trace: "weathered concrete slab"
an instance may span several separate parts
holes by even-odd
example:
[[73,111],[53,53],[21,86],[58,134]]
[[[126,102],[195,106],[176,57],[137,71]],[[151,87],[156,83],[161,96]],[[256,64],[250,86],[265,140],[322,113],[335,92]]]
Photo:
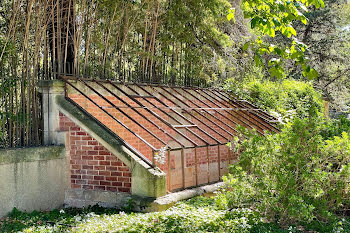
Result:
[[172,193],[158,198],[148,205],[146,209],[145,210],[146,212],[161,211],[165,210],[169,208],[179,201],[186,200],[192,198],[196,196],[213,193],[219,189],[224,183],[223,182],[219,182],[219,183],[212,184],[185,190],[178,192]]
[[0,218],[6,215],[15,207],[21,211],[50,210],[63,206],[64,202],[64,192],[68,185],[68,179],[66,166],[65,151],[64,147],[60,146],[54,146],[52,147],[41,147],[20,149],[4,150],[0,150]]

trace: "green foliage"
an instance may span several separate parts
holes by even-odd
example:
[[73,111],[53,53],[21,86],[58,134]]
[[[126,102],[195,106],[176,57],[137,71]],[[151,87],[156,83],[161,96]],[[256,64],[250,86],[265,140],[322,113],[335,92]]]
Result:
[[[49,212],[40,212],[24,213],[14,209],[7,219],[0,220],[0,232],[36,232],[40,233],[57,232],[146,232],[157,232],[161,233],[166,232],[182,233],[193,232],[230,232],[273,233],[295,233],[303,232],[303,227],[289,226],[284,229],[275,223],[264,222],[257,212],[246,208],[230,209],[222,209],[215,203],[217,198],[208,198],[200,196],[178,203],[173,207],[165,211],[157,213],[129,213],[119,212],[113,209],[106,209],[96,206],[85,209],[72,209],[56,210]],[[314,222],[304,226],[305,229],[312,230],[317,230],[317,232],[349,232],[350,226],[349,220],[338,220],[334,225],[330,224],[326,225],[318,222]]]
[[339,119],[332,119],[326,122],[325,123],[321,132],[321,136],[322,135],[324,139],[330,139],[334,137],[335,136],[341,136],[344,131],[350,135],[350,120],[349,120],[344,116],[340,116]]
[[[15,208],[12,211],[7,218],[0,220],[0,232],[4,233],[9,232],[62,232],[76,224],[76,223],[89,216],[90,213],[101,214],[115,214],[120,212],[114,209],[110,209],[102,208],[98,206],[94,206],[84,209],[69,208],[62,210],[55,210],[48,212],[42,212],[34,211],[30,213],[26,213],[22,212]],[[26,229],[36,229],[34,230],[23,230]]]
[[[300,21],[304,24],[307,24],[307,19],[304,14],[308,12],[308,7],[313,5],[317,8],[325,6],[323,0],[297,0],[293,1],[285,0],[281,0],[277,2],[270,0],[257,0],[253,1],[249,0],[243,0],[242,5],[245,18],[249,18],[251,29],[255,30],[258,37],[253,41],[249,42],[255,52],[255,60],[257,65],[263,64],[262,55],[273,55],[268,62],[269,71],[272,77],[281,78],[285,76],[283,61],[288,60],[293,60],[296,65],[300,65],[302,68],[304,76],[310,79],[318,78],[318,73],[308,65],[309,60],[304,53],[307,48],[305,44],[300,42],[296,39],[297,33],[293,26],[293,22]],[[272,38],[276,37],[276,33],[280,33],[286,39],[284,45],[273,45],[263,38],[264,35]]]
[[290,80],[286,80],[275,82],[267,80],[262,80],[254,79],[242,83],[238,83],[233,79],[227,81],[227,89],[240,98],[248,100],[271,113],[284,122],[296,116],[300,118],[304,118],[308,117],[311,108],[319,114],[323,112],[323,105],[321,95],[313,88],[311,83],[307,83],[300,81]]
[[267,135],[263,137],[253,132],[241,129],[242,134],[241,139],[236,145],[236,149],[241,152],[238,163],[233,165],[228,176],[224,178],[227,187],[219,195],[218,203],[223,206],[234,207],[251,207],[258,210],[261,214],[271,220],[275,220],[281,224],[313,222],[313,220],[324,221],[334,221],[336,213],[340,213],[350,206],[349,192],[350,186],[348,181],[350,177],[350,140],[348,134],[344,132],[342,136],[324,141],[320,133],[322,129],[321,124],[314,118],[308,119],[296,119],[285,126],[280,134]]
[[[198,197],[190,200],[178,203],[173,207],[163,212],[147,213],[131,213],[127,214],[123,212],[116,213],[116,211],[95,207],[84,210],[77,211],[76,209],[56,210],[48,213],[36,212],[28,214],[14,210],[4,222],[0,226],[0,232],[12,232],[16,231],[27,232],[136,232],[172,232],[176,233],[187,232],[250,232],[250,229],[259,229],[259,225],[263,223],[253,210],[246,209],[222,210],[218,209],[213,198]],[[278,229],[277,225],[270,228]]]

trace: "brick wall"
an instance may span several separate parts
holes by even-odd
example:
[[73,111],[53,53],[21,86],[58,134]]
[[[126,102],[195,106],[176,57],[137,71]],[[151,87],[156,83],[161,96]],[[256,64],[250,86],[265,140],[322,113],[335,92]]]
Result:
[[131,186],[131,173],[128,167],[93,138],[68,118],[61,113],[60,114],[60,131],[67,131],[68,137],[66,148],[69,150],[70,160],[71,184],[71,188],[76,189],[85,189],[102,190],[118,192],[130,192]]

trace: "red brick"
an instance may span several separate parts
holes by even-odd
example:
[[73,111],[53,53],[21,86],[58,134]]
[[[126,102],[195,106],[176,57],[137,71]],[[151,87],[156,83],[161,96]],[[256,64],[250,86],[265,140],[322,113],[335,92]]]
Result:
[[103,180],[106,178],[103,176],[94,176],[94,180]]
[[69,130],[74,131],[80,131],[80,128],[76,126],[73,126],[69,128],[71,129]]
[[76,132],[76,135],[84,135],[84,136],[88,134],[85,132]]
[[106,190],[106,187],[104,186],[94,186],[94,190]]
[[89,155],[83,155],[82,154],[81,159],[86,160],[93,160],[93,156]]
[[106,169],[106,170],[111,171],[118,171],[118,167],[107,166]]
[[81,137],[79,136],[70,136],[70,140],[73,141],[77,141],[81,140]]
[[[71,153],[71,159],[75,160],[79,160],[83,158],[82,157],[81,155],[74,154],[73,156]],[[79,151],[78,150],[78,152],[79,152]]]
[[109,171],[98,171],[99,175],[107,176],[111,176],[111,172]]
[[82,175],[81,179],[82,177],[82,179],[91,180],[93,179],[93,176],[91,175]]
[[88,169],[92,170],[93,168],[93,166],[89,165],[83,165],[82,168],[84,169]]
[[87,141],[93,140],[93,138],[89,136],[82,136],[82,140]]
[[99,185],[100,183],[100,181],[92,180],[88,180],[88,184],[95,185]]
[[110,155],[110,152],[106,151],[98,151],[99,155]]
[[96,141],[88,141],[88,145],[98,145],[98,142]]
[[131,183],[124,183],[123,186],[125,187],[129,187],[130,188],[131,187]]
[[81,175],[71,175],[71,179],[81,179]]
[[92,149],[97,150],[104,150],[104,147],[102,146],[94,146],[94,148]]
[[106,167],[104,166],[94,166],[94,170],[106,170]]
[[92,151],[88,151],[88,155],[98,155],[99,152],[97,151],[90,150]]
[[114,166],[122,166],[123,164],[124,163],[117,161],[119,162],[111,162],[111,165]]
[[106,180],[111,181],[118,181],[118,177],[108,177],[107,175]]
[[97,165],[100,163],[98,161],[92,160],[93,161],[88,161],[87,164],[90,165]]
[[100,185],[104,185],[109,186],[111,185],[111,182],[105,181],[100,181]]
[[110,161],[99,161],[99,164],[102,165],[108,165],[109,166],[111,164]]
[[96,156],[95,154],[94,159],[95,160],[103,160],[106,158],[103,156]]
[[76,162],[74,163],[82,165],[87,165],[87,162],[88,161],[79,159],[74,161]]
[[111,176],[122,176],[122,173],[120,172],[111,172]]
[[121,171],[129,171],[129,168],[127,167],[118,167],[118,170]]
[[126,177],[131,177],[131,173],[129,172],[123,172],[123,176]]
[[112,186],[121,187],[122,186],[122,182],[112,182]]
[[87,174],[87,171],[86,170],[82,170],[78,169],[80,170],[75,170],[75,174]]
[[86,173],[89,175],[97,175],[100,173],[98,171],[90,170],[89,169]]
[[124,177],[118,177],[118,181],[125,182],[130,182],[130,178]]

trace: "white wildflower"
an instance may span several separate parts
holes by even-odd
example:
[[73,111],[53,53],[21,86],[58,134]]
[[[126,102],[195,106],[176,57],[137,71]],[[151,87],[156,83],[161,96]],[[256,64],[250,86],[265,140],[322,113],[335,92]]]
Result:
[[168,148],[167,144],[166,146],[162,147],[159,151],[155,153],[154,157],[155,161],[159,162],[158,163],[163,165],[164,163],[165,165],[166,159],[166,153]]

